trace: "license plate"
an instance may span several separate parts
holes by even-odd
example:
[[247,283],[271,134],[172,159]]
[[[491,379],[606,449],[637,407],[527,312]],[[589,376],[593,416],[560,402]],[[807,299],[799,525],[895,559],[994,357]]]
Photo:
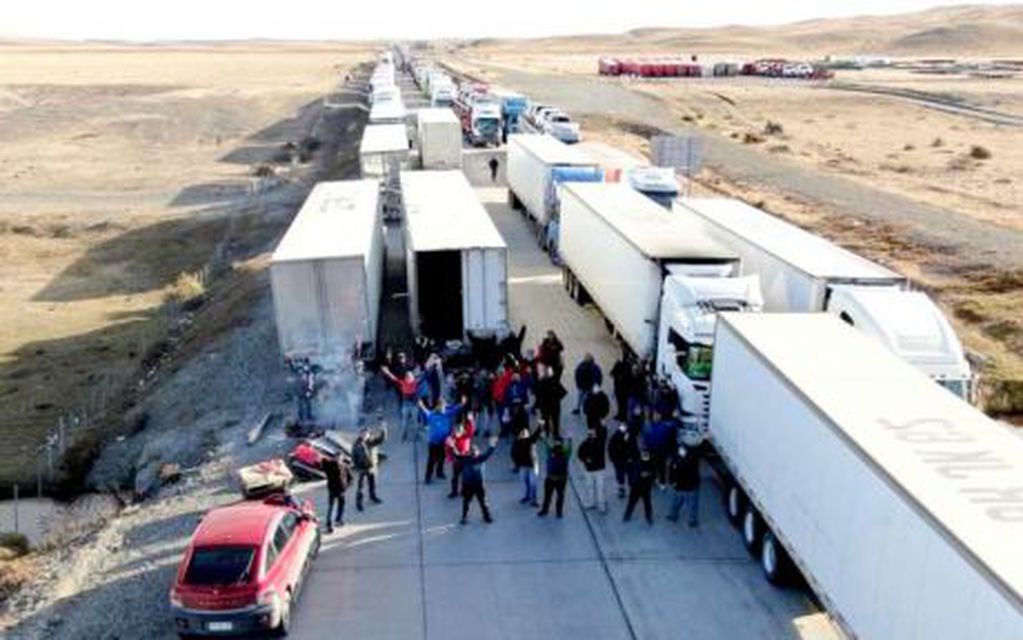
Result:
[[233,630],[233,623],[228,621],[215,621],[207,623],[207,630],[209,631],[218,632],[229,631]]

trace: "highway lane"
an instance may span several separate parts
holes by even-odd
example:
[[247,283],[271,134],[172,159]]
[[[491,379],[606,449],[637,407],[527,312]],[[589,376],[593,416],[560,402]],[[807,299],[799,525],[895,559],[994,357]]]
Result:
[[[609,515],[581,511],[578,492],[580,468],[576,467],[564,519],[538,518],[533,510],[518,503],[522,488],[510,473],[507,449],[500,449],[487,465],[488,491],[496,523],[486,526],[475,511],[468,526],[459,526],[460,501],[448,499],[446,483],[424,486],[418,481],[425,456],[424,447],[392,441],[385,446],[389,457],[383,468],[380,494],[385,503],[356,514],[349,494],[349,525],[326,539],[295,613],[295,638],[359,637],[425,639],[584,638],[588,640],[634,638],[781,638],[793,636],[793,619],[815,609],[805,594],[798,589],[780,590],[769,586],[724,517],[718,493],[709,478],[703,485],[701,527],[691,529],[664,521],[670,495],[658,492],[655,498],[656,524],[651,528],[640,518],[622,524],[623,501],[612,495]],[[525,221],[505,205],[506,191],[500,187],[479,190],[509,246],[510,307],[513,324],[526,323],[529,343],[535,343],[547,328],[553,328],[565,342],[569,363],[591,351],[607,372],[618,353],[596,312],[573,304],[562,288],[558,271],[537,248]],[[569,430],[579,437],[582,425],[569,413],[575,394],[565,399],[564,413]],[[311,489],[323,506],[322,489]]]

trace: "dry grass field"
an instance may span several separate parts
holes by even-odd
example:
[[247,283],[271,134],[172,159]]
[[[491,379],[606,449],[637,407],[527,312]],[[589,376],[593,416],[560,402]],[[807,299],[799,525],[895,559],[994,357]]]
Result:
[[311,128],[318,115],[320,97],[335,87],[347,68],[366,59],[366,50],[350,46],[288,45],[161,46],[155,47],[14,44],[0,45],[0,229],[0,422],[6,426],[0,456],[0,480],[26,475],[28,455],[66,410],[97,411],[155,355],[167,330],[163,304],[176,289],[202,290],[188,277],[208,266],[217,253],[227,251],[239,265],[258,257],[283,224],[264,214],[272,199],[252,197],[254,166],[281,160],[282,146]]
[[[912,99],[847,90],[849,85],[909,92],[931,99],[1023,117],[1023,74],[1002,78],[979,77],[968,72],[943,75],[915,73],[905,67],[837,71],[833,83],[752,78],[652,79],[596,78],[598,56],[697,55],[704,62],[780,56],[816,60],[828,55],[877,54],[901,63],[922,58],[1017,59],[1023,56],[1023,7],[956,7],[894,17],[812,21],[773,28],[647,29],[614,36],[580,36],[517,41],[487,40],[447,47],[446,56],[457,67],[484,77],[498,77],[505,71],[539,74],[555,83],[558,76],[589,78],[651,96],[677,123],[755,150],[767,166],[778,157],[824,174],[834,174],[880,190],[971,217],[985,224],[1015,232],[1023,231],[1023,127],[990,122],[969,114],[949,113]],[[997,413],[1023,413],[1023,276],[985,267],[983,255],[962,257],[971,269],[952,268],[940,247],[921,246],[896,229],[863,224],[844,216],[839,203],[807,202],[768,183],[748,184],[705,170],[696,187],[745,198],[907,273],[933,293],[948,312],[969,350],[982,357],[988,408]],[[607,140],[642,153],[649,151],[643,129],[614,115],[615,105],[593,105],[593,109],[575,112],[588,136]]]

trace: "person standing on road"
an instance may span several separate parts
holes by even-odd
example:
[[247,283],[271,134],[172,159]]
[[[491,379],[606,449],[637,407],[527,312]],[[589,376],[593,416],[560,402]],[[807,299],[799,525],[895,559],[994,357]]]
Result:
[[577,402],[576,407],[572,410],[573,415],[579,415],[589,394],[595,386],[601,385],[603,380],[601,370],[591,354],[587,353],[582,360],[577,366],[574,373],[574,378],[577,391]]
[[470,451],[465,454],[458,454],[456,458],[461,469],[462,477],[462,495],[463,499],[461,524],[467,524],[469,509],[474,498],[479,502],[484,521],[489,524],[493,521],[486,499],[486,493],[484,483],[484,463],[495,452],[498,441],[497,435],[492,435],[489,440],[487,451],[481,454],[477,447],[473,446]]
[[604,425],[604,421],[608,416],[610,412],[610,402],[607,395],[601,388],[600,384],[595,384],[587,396],[583,406],[583,413],[586,419],[587,428],[594,428]]
[[625,498],[626,494],[627,468],[629,463],[633,456],[635,445],[635,441],[630,435],[625,424],[619,424],[609,440],[607,452],[613,467],[618,488],[618,498]]
[[623,522],[629,521],[638,502],[642,499],[645,518],[649,525],[653,525],[652,499],[651,495],[654,479],[654,467],[650,456],[650,452],[644,449],[640,451],[639,457],[633,460],[629,466],[629,477],[630,491],[627,506],[623,518]]
[[677,522],[682,508],[686,508],[689,527],[696,527],[698,523],[698,511],[700,482],[699,451],[697,447],[680,446],[672,459],[669,470],[669,477],[675,493],[670,513],[667,519],[673,522]]
[[535,446],[543,428],[542,419],[535,429],[531,431],[528,426],[520,429],[511,447],[511,456],[516,469],[523,481],[525,492],[520,504],[529,504],[534,507],[539,507],[537,496],[538,460]]
[[655,478],[662,490],[666,488],[666,472],[667,464],[672,456],[676,442],[678,429],[676,422],[669,416],[662,416],[655,413],[652,421],[645,426],[643,433],[643,440],[644,448],[649,451],[655,471]]
[[489,168],[491,177],[493,183],[496,183],[497,179],[498,171],[500,163],[496,156],[492,156],[488,163]]
[[586,475],[586,481],[592,501],[583,507],[586,509],[598,509],[606,515],[608,508],[605,487],[605,477],[606,455],[605,447],[606,435],[606,429],[599,424],[588,429],[587,438],[579,445],[577,456],[584,466]]
[[474,421],[471,415],[467,414],[462,421],[456,425],[445,442],[445,448],[448,459],[451,464],[452,475],[451,480],[451,489],[448,498],[456,498],[459,493],[459,483],[461,472],[461,456],[467,455],[472,448],[472,439],[475,433]]
[[490,431],[495,413],[495,405],[491,391],[494,381],[494,374],[485,368],[480,368],[473,377],[473,399],[472,408],[481,431]]
[[542,517],[548,514],[552,498],[556,493],[556,514],[558,518],[562,518],[569,470],[569,463],[572,446],[571,440],[558,437],[544,439],[546,451],[546,470],[543,506],[537,515]]
[[540,378],[537,382],[535,394],[536,398],[535,407],[544,423],[550,430],[548,435],[560,436],[560,424],[561,402],[567,392],[563,385],[553,374],[553,369],[542,364],[538,366]]
[[[335,526],[344,526],[343,518],[345,506],[345,494],[352,481],[352,471],[347,461],[340,453],[336,456],[326,456],[320,466],[325,475],[328,494],[327,500],[326,525],[326,533],[333,533]],[[332,520],[332,511],[335,515]]]
[[353,466],[357,476],[356,507],[359,511],[363,511],[363,485],[365,481],[368,486],[368,493],[371,503],[378,504],[383,501],[377,496],[376,487],[376,479],[379,462],[379,455],[378,448],[387,439],[387,430],[384,425],[373,435],[366,426],[361,429],[352,448],[352,456]]
[[548,330],[545,337],[539,346],[537,358],[539,362],[551,368],[554,372],[555,377],[560,381],[564,369],[563,356],[564,346],[553,330]]
[[417,406],[420,382],[415,373],[412,369],[406,369],[400,377],[387,367],[381,369],[385,377],[395,385],[399,396],[399,416],[402,433],[401,440],[405,443],[410,437],[416,440],[418,436],[417,419]]
[[451,433],[455,419],[464,406],[465,400],[460,404],[448,406],[441,398],[434,409],[428,409],[424,402],[420,401],[419,406],[427,424],[428,457],[425,474],[425,484],[430,484],[435,472],[438,479],[445,479],[444,466],[444,445],[447,438]]
[[627,357],[624,355],[616,361],[612,368],[610,373],[613,383],[613,393],[615,397],[616,405],[616,420],[625,423],[628,413],[628,403],[630,388],[631,366],[628,361]]

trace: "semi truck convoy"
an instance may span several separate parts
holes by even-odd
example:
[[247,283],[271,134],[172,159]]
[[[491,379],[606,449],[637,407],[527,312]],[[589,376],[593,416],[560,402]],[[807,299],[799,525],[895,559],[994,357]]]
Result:
[[625,185],[600,183],[572,183],[563,186],[560,245],[565,285],[572,297],[581,303],[592,299],[625,345],[640,359],[654,364],[660,375],[671,380],[679,393],[684,419],[694,428],[706,430],[715,317],[719,311],[760,311],[762,301],[756,276],[741,277],[742,264],[738,254],[707,238],[696,225],[679,218]]
[[384,249],[378,183],[374,180],[320,182],[311,192],[272,255],[270,271],[277,331],[281,354],[287,357],[309,357],[314,363],[339,362],[356,352],[370,355],[375,342],[381,292]]
[[1012,640],[1023,639],[1023,557],[1017,543],[1023,536],[1023,441],[963,401],[937,387],[912,366],[830,314],[725,314],[718,317],[714,351],[709,444],[718,455],[728,514],[769,580],[778,584],[800,573],[840,629],[850,638],[871,639],[906,638]]
[[826,312],[834,314],[873,337],[957,395],[968,400],[973,398],[974,378],[960,342],[941,310],[924,293],[912,292],[907,278],[741,201],[721,198],[683,198],[675,212],[695,220],[708,236],[733,250],[742,257],[745,271],[759,275],[764,298],[764,310],[770,312]]
[[406,171],[401,173],[401,186],[405,212],[405,237],[410,316],[414,332],[439,341],[505,337],[508,333],[507,250],[503,239],[461,171]]
[[548,245],[552,234],[547,233],[548,224],[557,217],[558,199],[557,184],[571,182],[600,182],[603,178],[603,173],[590,157],[578,150],[548,135],[536,134],[515,134],[508,137],[507,154],[507,178],[509,186],[509,205],[515,209],[524,209],[545,239],[544,243]]

